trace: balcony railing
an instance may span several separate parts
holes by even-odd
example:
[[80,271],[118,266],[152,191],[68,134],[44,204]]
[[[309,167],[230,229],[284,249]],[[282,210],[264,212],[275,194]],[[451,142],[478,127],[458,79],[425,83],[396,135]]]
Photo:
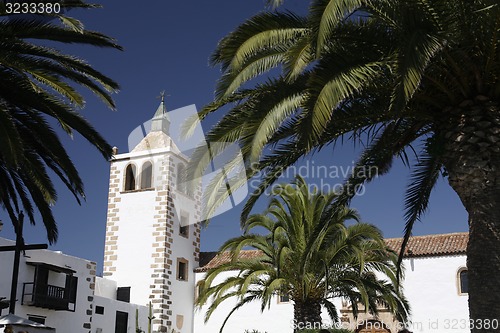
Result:
[[45,308],[56,310],[74,311],[75,305],[75,300],[71,300],[68,295],[69,295],[68,291],[63,287],[56,286],[48,284],[43,285],[32,282],[23,283],[23,291],[22,304]]

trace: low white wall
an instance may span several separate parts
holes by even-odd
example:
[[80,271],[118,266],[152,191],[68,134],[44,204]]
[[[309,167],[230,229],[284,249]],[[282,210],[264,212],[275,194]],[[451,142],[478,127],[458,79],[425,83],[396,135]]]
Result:
[[100,296],[106,298],[112,299],[116,299],[117,293],[117,283],[116,281],[100,277],[96,277],[95,292],[95,296]]
[[[465,326],[468,320],[468,296],[458,294],[457,275],[459,269],[466,266],[466,259],[465,255],[454,256],[432,257],[409,259],[403,260],[406,270],[405,279],[403,284],[405,294],[411,304],[411,315],[409,324],[410,331],[435,333],[439,332],[462,333],[470,332]],[[277,298],[265,312],[260,312],[260,303],[256,302],[248,304],[235,312],[228,321],[223,332],[238,333],[243,333],[248,329],[251,333],[254,328],[263,333],[292,333],[293,309],[293,303],[278,304]],[[236,303],[235,298],[224,302],[216,309],[208,322],[204,324],[204,318],[208,305],[195,313],[194,326],[194,333],[217,333],[227,315]],[[215,282],[220,281],[235,273],[224,273]],[[202,279],[205,273],[196,273],[196,283]],[[338,311],[342,308],[340,299],[335,301]],[[323,313],[324,323],[329,323],[327,314]],[[390,327],[392,333],[396,333],[400,327]]]
[[[278,298],[272,301],[271,307],[263,312],[260,311],[261,302],[252,302],[242,307],[232,315],[226,324],[223,332],[232,333],[244,333],[246,329],[251,332],[255,329],[262,333],[293,333],[292,323],[293,325],[293,303],[278,303]],[[204,323],[205,313],[209,306],[205,306],[195,312],[194,323],[194,332],[199,333],[218,333],[223,322],[228,314],[233,308],[237,301],[236,299],[229,299],[220,304],[212,315],[208,322]],[[234,274],[227,272],[219,276],[213,283],[217,283]],[[200,281],[204,277],[205,273],[196,273],[196,282]]]
[[[94,311],[92,323],[92,329],[91,333],[110,333],[115,332],[115,326],[116,312],[119,311],[128,313],[128,323],[127,332],[132,333],[136,333],[136,316],[137,314],[139,328],[145,332],[147,332],[148,324],[148,309],[147,307],[115,300],[99,296],[94,296],[93,307]],[[103,307],[104,313],[98,315],[95,311],[97,306]]]

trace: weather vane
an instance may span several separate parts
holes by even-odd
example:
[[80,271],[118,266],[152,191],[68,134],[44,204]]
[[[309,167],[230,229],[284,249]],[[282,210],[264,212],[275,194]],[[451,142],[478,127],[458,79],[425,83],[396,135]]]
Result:
[[161,98],[161,102],[165,102],[164,101],[165,96],[171,96],[168,94],[169,95],[165,95],[166,91],[164,90],[161,91],[159,96],[157,96],[157,98]]

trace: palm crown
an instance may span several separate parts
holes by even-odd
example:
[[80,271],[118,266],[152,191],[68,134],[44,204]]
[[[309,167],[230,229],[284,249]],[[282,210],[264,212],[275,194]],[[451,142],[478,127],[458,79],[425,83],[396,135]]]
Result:
[[[75,89],[74,85],[85,87],[101,98],[109,107],[115,108],[109,93],[118,90],[118,84],[98,71],[81,59],[41,44],[48,42],[81,44],[120,49],[114,40],[100,33],[86,30],[78,20],[62,14],[33,15],[29,17],[1,14],[0,21],[0,202],[14,222],[23,206],[31,223],[35,224],[34,207],[38,209],[45,225],[49,242],[55,242],[57,238],[57,227],[50,208],[57,199],[57,194],[49,176],[48,169],[58,176],[79,201],[84,196],[83,185],[78,173],[51,124],[53,120],[67,133],[78,132],[99,150],[105,158],[111,158],[111,147],[77,111],[84,106],[84,100],[81,94]],[[61,1],[62,9],[97,7],[78,0]],[[5,13],[4,8],[0,8],[0,13]]]
[[[309,13],[305,18],[286,12],[265,12],[250,19],[221,40],[211,59],[213,64],[221,66],[223,73],[217,85],[215,100],[200,112],[201,118],[226,106],[231,107],[208,135],[208,142],[238,142],[246,159],[249,177],[263,170],[264,176],[260,187],[248,201],[242,215],[243,222],[260,194],[280,176],[282,170],[296,162],[299,158],[340,139],[352,139],[366,147],[358,160],[358,168],[376,168],[377,173],[355,173],[347,181],[340,202],[349,203],[359,186],[389,171],[395,158],[400,158],[412,168],[411,181],[407,189],[405,201],[405,246],[414,224],[426,210],[431,191],[440,175],[444,174],[469,213],[470,237],[468,255],[471,318],[498,317],[500,313],[492,305],[500,292],[497,285],[481,283],[481,278],[500,271],[499,253],[500,233],[500,187],[500,117],[499,106],[500,84],[500,55],[498,46],[500,7],[496,1],[439,0],[430,2],[419,0],[346,1],[316,0],[310,2]],[[195,153],[190,172],[199,176],[208,164],[207,152],[201,149]],[[208,209],[213,209],[226,198],[213,190],[208,201]],[[268,78],[252,85],[247,81],[264,75]],[[211,154],[218,154],[225,146],[220,144]],[[269,1],[278,6],[283,1]]]
[[[227,241],[220,251],[230,250],[230,261],[208,271],[201,283],[201,292],[197,301],[199,306],[213,298],[206,314],[207,321],[220,303],[232,296],[238,297],[239,301],[227,317],[220,331],[232,313],[250,301],[260,301],[262,312],[266,309],[277,294],[287,294],[294,303],[295,322],[314,327],[315,323],[321,323],[321,307],[325,308],[333,320],[338,321],[337,310],[332,300],[341,296],[350,301],[355,317],[361,309],[377,314],[381,305],[398,316],[398,320],[406,320],[408,306],[404,297],[397,286],[396,277],[396,255],[388,250],[378,229],[369,224],[357,223],[348,226],[344,223],[349,220],[359,221],[358,213],[346,207],[337,207],[333,213],[328,209],[338,197],[333,193],[318,193],[314,190],[310,192],[308,184],[299,176],[293,183],[278,185],[273,190],[272,197],[265,213],[250,216],[244,225],[244,235]],[[244,247],[256,249],[258,254],[249,259],[239,255]],[[237,271],[220,283],[213,283],[217,276],[230,271]],[[265,234],[253,232],[263,229]]]

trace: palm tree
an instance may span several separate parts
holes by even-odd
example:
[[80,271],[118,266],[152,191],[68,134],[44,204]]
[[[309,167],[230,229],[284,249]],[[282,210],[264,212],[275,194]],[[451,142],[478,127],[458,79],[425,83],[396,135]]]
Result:
[[[38,209],[47,231],[47,236],[50,243],[57,241],[57,228],[50,206],[54,204],[58,196],[49,175],[49,170],[62,180],[78,201],[84,197],[83,185],[76,169],[52,126],[56,122],[69,136],[75,131],[79,133],[98,149],[105,158],[111,158],[111,147],[93,127],[77,111],[84,106],[84,98],[73,86],[86,87],[105,102],[109,107],[114,108],[114,103],[109,93],[118,90],[118,84],[90,66],[84,60],[43,45],[58,43],[89,45],[121,49],[114,40],[100,33],[84,29],[81,22],[64,14],[51,14],[24,16],[5,14],[5,3],[0,3],[0,193],[0,203],[6,210],[13,222],[22,209],[34,225],[34,207]],[[69,0],[60,2],[63,9],[98,7],[79,0]]]
[[[356,223],[348,226],[344,223],[349,220],[359,221],[359,216],[352,208],[338,207],[333,213],[329,208],[338,197],[333,193],[318,193],[315,189],[310,192],[308,184],[299,176],[292,184],[281,184],[273,188],[271,200],[265,213],[250,216],[244,225],[244,234],[240,237],[230,239],[221,247],[220,252],[230,250],[230,260],[220,266],[210,269],[201,283],[200,293],[197,302],[200,307],[213,298],[205,317],[207,321],[220,303],[232,296],[239,300],[222,325],[221,331],[232,313],[250,301],[259,301],[263,312],[277,294],[287,294],[294,303],[294,319],[297,327],[321,327],[321,307],[325,308],[332,319],[338,321],[337,309],[332,302],[333,298],[342,297],[350,301],[355,316],[360,310],[357,304],[362,304],[364,309],[376,314],[381,305],[386,307],[402,321],[406,318],[408,306],[396,283],[396,268],[397,256],[388,250],[378,229],[370,224]],[[248,246],[258,251],[250,258],[240,256],[241,250]],[[218,283],[213,282],[219,275],[231,271],[239,272]],[[261,228],[265,229],[265,234],[253,233]],[[387,280],[377,278],[375,273],[386,276]]]
[[[477,320],[500,317],[500,284],[490,277],[500,275],[500,117],[499,101],[500,89],[499,4],[493,0],[438,0],[430,2],[422,0],[350,0],[344,1],[316,0],[310,2],[308,16],[301,17],[288,12],[264,12],[248,20],[221,41],[211,59],[214,65],[221,65],[223,74],[218,83],[215,100],[199,112],[201,118],[228,105],[230,109],[208,135],[208,142],[237,142],[242,148],[250,177],[259,172],[265,173],[261,186],[249,200],[242,214],[243,222],[260,194],[277,179],[283,169],[293,164],[301,157],[343,139],[359,142],[365,147],[358,161],[357,170],[378,170],[378,172],[355,172],[346,182],[340,203],[349,203],[359,186],[389,171],[395,158],[400,158],[411,167],[411,181],[406,193],[405,212],[405,247],[414,224],[426,210],[432,189],[441,175],[445,176],[469,213],[470,236],[467,252],[469,276],[469,297],[470,319]],[[206,167],[208,153],[200,149],[195,154],[189,173],[196,176]],[[212,190],[209,209],[213,209],[226,197]],[[220,145],[209,154],[218,155],[225,145]],[[253,84],[249,80],[259,76],[268,78]],[[277,66],[281,71],[269,71]],[[283,1],[270,1],[276,5]]]

